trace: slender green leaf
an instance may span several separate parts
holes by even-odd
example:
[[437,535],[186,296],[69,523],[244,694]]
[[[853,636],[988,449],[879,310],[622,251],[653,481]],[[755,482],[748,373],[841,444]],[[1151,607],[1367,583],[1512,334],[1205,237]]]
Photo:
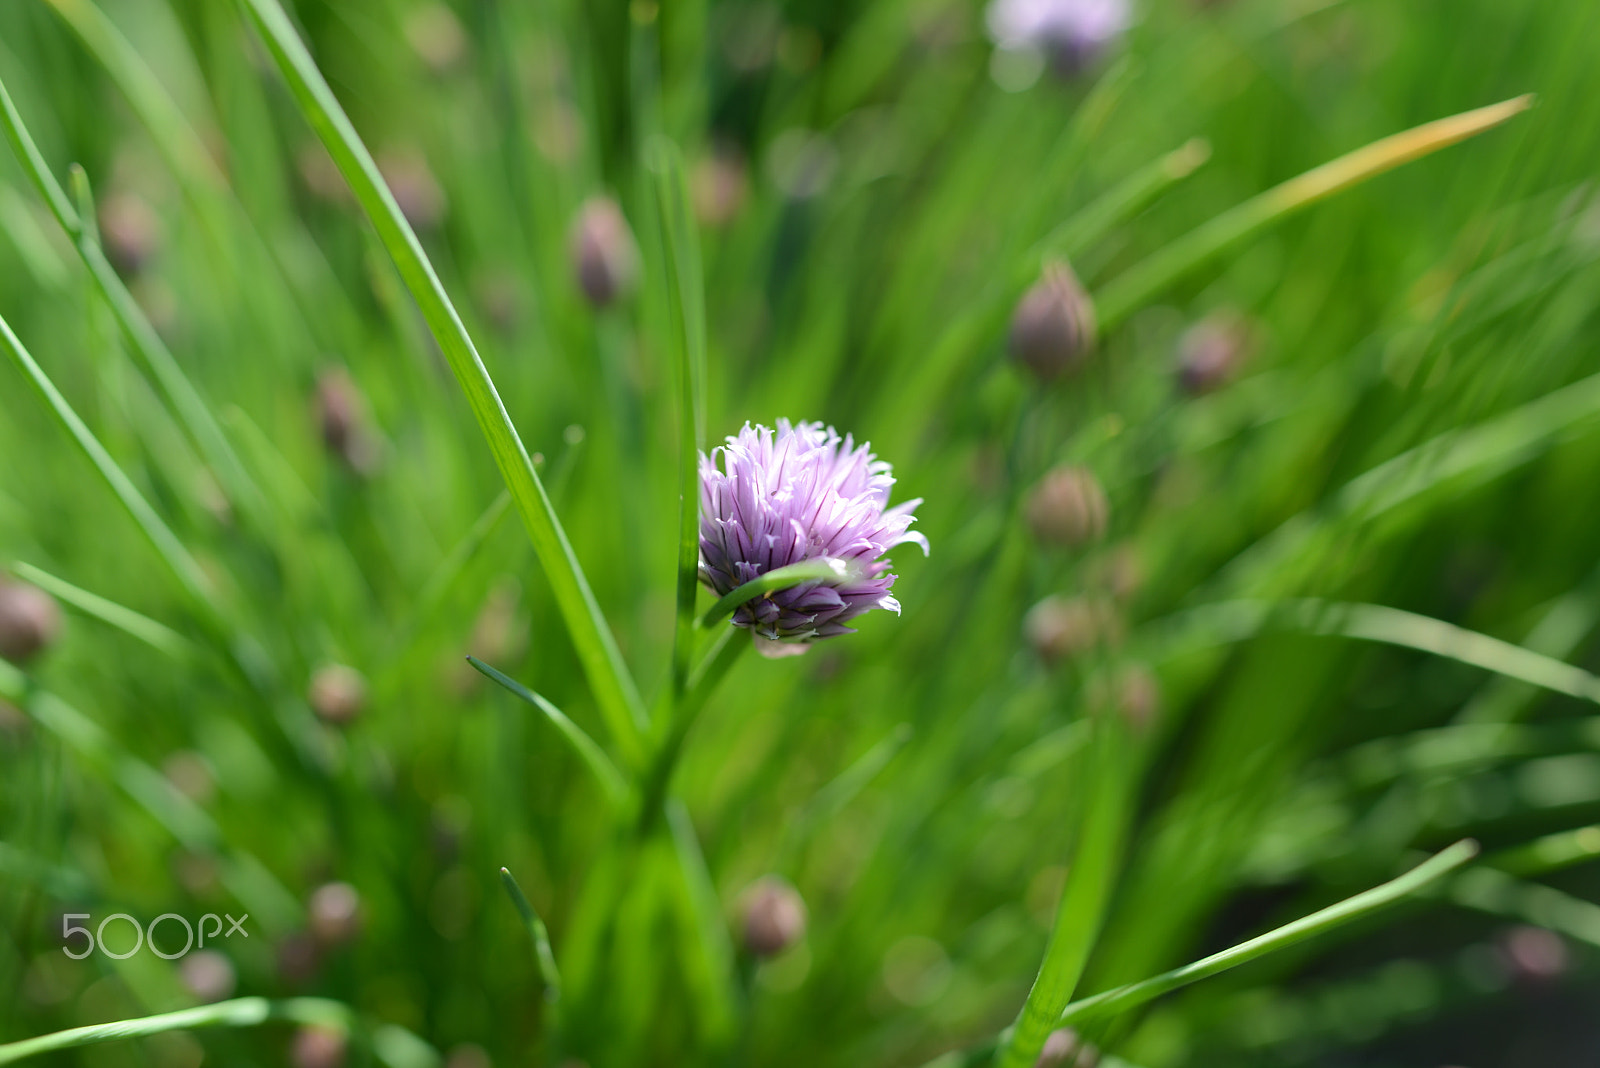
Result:
[[1232,245],[1282,218],[1392,169],[1492,129],[1531,107],[1535,98],[1527,95],[1431,122],[1369,144],[1275,187],[1216,217],[1129,270],[1101,292],[1096,306],[1102,330],[1110,329],[1189,272],[1195,270]]
[[549,701],[508,676],[473,656],[468,656],[467,661],[478,671],[520,699],[542,712],[568,742],[593,774],[609,800],[614,804],[620,804],[627,796],[627,785],[622,776],[598,744],[574,722]]
[[705,426],[706,325],[700,254],[680,153],[670,141],[658,136],[647,148],[646,161],[653,183],[665,262],[666,297],[671,319],[679,387],[680,454],[679,459],[679,537],[676,622],[672,666],[672,691],[675,699],[685,691],[695,643],[694,605],[698,588],[699,542],[700,456],[704,448]]
[[544,988],[543,993],[544,999],[552,1003],[559,1000],[561,991],[561,981],[554,957],[546,926],[523,892],[508,868],[502,867],[500,871],[502,882],[529,934],[534,944],[539,975]]
[[629,764],[640,761],[645,712],[635,685],[526,450],[466,330],[425,252],[378,172],[375,162],[316,66],[278,0],[243,0],[246,10],[289,87],[304,117],[318,134],[368,216],[410,290],[468,400],[528,530],[609,729]]
[[71,584],[32,565],[19,561],[12,564],[11,569],[14,574],[48,592],[62,601],[176,659],[185,660],[195,653],[194,647],[186,638],[164,625],[137,612]]

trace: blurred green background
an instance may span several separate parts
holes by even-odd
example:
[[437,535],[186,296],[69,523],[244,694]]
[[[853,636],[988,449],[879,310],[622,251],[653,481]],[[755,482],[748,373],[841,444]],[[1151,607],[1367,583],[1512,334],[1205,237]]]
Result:
[[[683,148],[703,248],[712,441],[750,421],[821,419],[872,443],[918,511],[932,554],[896,553],[901,619],[880,612],[801,658],[739,662],[690,735],[676,783],[678,860],[625,861],[600,790],[551,725],[464,665],[470,652],[532,686],[601,738],[600,717],[526,535],[506,513],[488,450],[405,288],[241,13],[218,0],[13,0],[0,6],[0,76],[59,182],[81,164],[78,209],[262,493],[248,509],[189,440],[14,155],[0,159],[0,314],[199,564],[215,605],[197,608],[16,369],[0,367],[0,563],[30,582],[64,581],[160,625],[65,603],[60,635],[0,689],[0,1041],[244,994],[328,996],[354,1008],[371,1040],[319,1045],[287,1026],[174,1034],[56,1054],[59,1064],[428,1064],[475,1065],[913,1065],[991,1037],[1013,1019],[1038,968],[1093,775],[1092,719],[1122,716],[1139,757],[1123,866],[1081,993],[1148,976],[1370,887],[1460,837],[1478,837],[1489,859],[1418,901],[1102,1024],[1085,1037],[1130,1065],[1580,1065],[1600,1056],[1600,829],[1600,647],[1600,190],[1600,10],[1589,0],[1148,0],[1125,36],[1070,76],[992,43],[981,6],[961,0],[299,1],[295,21],[438,269],[531,452],[646,699],[665,682],[672,630],[678,458],[669,311],[643,144],[662,131]],[[1532,92],[1538,105],[1504,125],[1283,220],[1140,301],[1107,330],[1081,373],[1042,383],[1006,356],[1007,322],[1052,233],[1092,295],[1217,214],[1301,172],[1410,126]],[[250,913],[220,957],[64,956],[62,915]],[[620,203],[641,262],[605,307],[587,299],[573,267],[586,202]],[[1041,479],[1063,463],[1091,471],[1109,501],[1099,538],[1054,545],[1029,520]],[[791,880],[810,914],[802,941],[759,965],[740,950],[742,893],[769,872]],[[536,957],[496,873],[511,869],[546,922],[565,986],[558,1009],[541,999]],[[1208,342],[1226,374],[1194,369]]]

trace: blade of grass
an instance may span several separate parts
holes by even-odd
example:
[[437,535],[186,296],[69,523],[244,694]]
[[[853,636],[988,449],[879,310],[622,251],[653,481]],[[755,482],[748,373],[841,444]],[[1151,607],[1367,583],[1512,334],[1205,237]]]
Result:
[[1289,215],[1390,170],[1496,127],[1531,107],[1535,97],[1527,95],[1432,122],[1380,140],[1291,179],[1218,216],[1133,267],[1103,289],[1096,302],[1101,330],[1109,330],[1190,271],[1197,269],[1230,246]]
[[290,89],[301,113],[323,142],[372,223],[411,292],[467,398],[527,528],[601,710],[626,761],[636,765],[643,755],[639,736],[646,722],[642,701],[552,505],[488,373],[432,265],[377,170],[376,164],[315,64],[278,0],[242,0],[246,11]]
[[188,660],[195,652],[194,647],[186,638],[164,625],[137,612],[78,587],[25,562],[18,561],[11,564],[11,571],[18,577],[50,593],[58,599],[178,660]]
[[666,298],[671,320],[679,388],[680,460],[680,509],[676,623],[672,663],[672,692],[674,701],[685,692],[695,643],[694,607],[698,589],[700,476],[699,461],[704,445],[705,425],[706,325],[700,250],[690,209],[681,156],[674,144],[659,136],[646,147],[646,163],[654,190],[665,265]]
[[[1600,676],[1532,650],[1433,618],[1385,606],[1309,599],[1287,599],[1276,601],[1239,600],[1222,602],[1187,612],[1171,620],[1175,632],[1205,636],[1199,640],[1212,644],[1243,640],[1273,627],[1320,635],[1370,641],[1430,653],[1578,699],[1600,703]],[[1190,647],[1185,640],[1173,641],[1172,649]]]
[[1094,788],[1086,800],[1089,806],[1041,968],[1013,1027],[1002,1041],[996,1064],[1001,1068],[1033,1068],[1073,994],[1096,941],[1117,874],[1125,830],[1131,766],[1117,725],[1108,718],[1099,720]]
[[210,585],[196,561],[140,493],[34,360],[4,319],[0,317],[0,346],[29,381],[95,468],[197,607],[210,618],[216,618]]
[[1072,1003],[1062,1014],[1059,1023],[1065,1025],[1121,1013],[1177,989],[1319,935],[1380,910],[1417,893],[1474,858],[1478,852],[1477,842],[1465,839],[1444,850],[1399,877],[1243,943],[1149,979],[1119,987]]
[[124,334],[132,354],[157,385],[191,442],[205,459],[233,502],[259,523],[264,520],[259,493],[214,417],[208,404],[190,380],[106,258],[94,234],[93,222],[75,209],[65,189],[57,181],[27,129],[4,84],[0,80],[0,120],[16,156],[80,258]]
[[502,490],[433,571],[418,594],[407,619],[396,631],[389,643],[395,657],[407,650],[426,620],[432,616],[449,590],[485,542],[498,527],[511,503],[509,491]]
[[144,1037],[174,1031],[183,1031],[216,1027],[252,1027],[271,1022],[280,1022],[333,1027],[345,1032],[350,1028],[353,1015],[348,1007],[338,1002],[320,998],[296,998],[273,1002],[261,997],[246,997],[168,1013],[75,1028],[16,1042],[0,1045],[0,1064],[8,1064],[41,1054],[123,1039]]
[[546,926],[523,892],[508,868],[502,867],[500,871],[502,882],[534,944],[538,971],[543,988],[543,999],[552,1004],[560,999],[561,981],[554,957]]
[[549,701],[503,673],[473,656],[467,656],[467,660],[472,667],[517,697],[540,711],[572,746],[575,751],[595,777],[610,802],[620,805],[626,797],[628,790],[625,780],[600,746],[574,722]]

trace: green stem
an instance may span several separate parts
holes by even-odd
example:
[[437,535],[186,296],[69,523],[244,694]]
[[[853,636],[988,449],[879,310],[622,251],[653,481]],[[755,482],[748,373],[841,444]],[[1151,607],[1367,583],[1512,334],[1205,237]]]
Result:
[[0,1045],[0,1064],[10,1064],[35,1055],[122,1039],[143,1037],[174,1031],[219,1027],[251,1027],[275,1021],[349,1029],[353,1020],[350,1010],[339,1002],[317,998],[301,998],[273,1001],[258,997],[247,997],[169,1013],[75,1028],[7,1044]]

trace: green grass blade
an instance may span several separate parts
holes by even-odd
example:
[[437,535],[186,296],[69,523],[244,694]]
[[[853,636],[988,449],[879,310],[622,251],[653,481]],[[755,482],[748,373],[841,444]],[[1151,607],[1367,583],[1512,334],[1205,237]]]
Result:
[[1124,1012],[1159,996],[1301,942],[1378,911],[1415,894],[1474,858],[1478,852],[1478,843],[1466,839],[1455,844],[1397,878],[1238,945],[1147,980],[1132,983],[1070,1004],[1062,1015],[1060,1024],[1075,1024]]
[[741,585],[715,602],[699,620],[700,629],[710,629],[742,605],[762,595],[806,582],[847,583],[859,577],[860,570],[850,562],[842,559],[823,557],[804,561],[768,572]]
[[1095,763],[1095,782],[1079,841],[1041,968],[1016,1021],[1003,1042],[996,1062],[999,1068],[1033,1068],[1075,990],[1096,942],[1118,870],[1126,826],[1130,768],[1123,739],[1116,724],[1104,719],[1099,723],[1098,758]]
[[560,999],[561,981],[554,957],[546,926],[523,892],[508,868],[502,867],[500,871],[502,882],[534,944],[539,975],[544,988],[543,993],[545,1000],[553,1003]]
[[1103,290],[1096,303],[1102,331],[1110,329],[1189,272],[1201,266],[1232,245],[1291,214],[1399,166],[1492,129],[1531,107],[1535,98],[1527,95],[1432,122],[1372,143],[1289,180],[1223,213],[1130,269]]
[[676,621],[672,665],[672,692],[675,699],[685,691],[695,642],[694,606],[698,589],[700,477],[698,460],[704,448],[705,426],[706,323],[701,258],[680,153],[670,141],[656,137],[648,147],[646,161],[654,189],[665,264],[666,295],[672,326],[679,386],[680,458],[680,510]]
[[341,1003],[322,998],[298,998],[276,1001],[258,997],[246,997],[168,1013],[75,1028],[16,1042],[0,1045],[0,1064],[10,1064],[39,1054],[81,1047],[115,1040],[144,1037],[174,1031],[183,1031],[216,1027],[252,1027],[275,1021],[309,1025],[329,1026],[348,1031],[352,1018],[351,1011]]
[[196,651],[188,639],[162,624],[133,610],[82,589],[32,565],[19,561],[10,565],[13,574],[53,595],[60,600],[178,660],[188,660]]
[[[1224,643],[1249,638],[1265,630],[1277,628],[1312,634],[1368,641],[1425,652],[1582,700],[1600,703],[1600,676],[1520,646],[1430,617],[1380,605],[1291,598],[1280,601],[1231,600],[1193,610],[1174,620],[1176,631],[1202,636],[1205,643]],[[1186,647],[1188,642],[1179,641],[1173,648]]]
[[1457,905],[1494,915],[1529,923],[1555,931],[1595,947],[1600,947],[1600,905],[1552,887],[1523,880],[1489,867],[1480,867],[1463,873],[1446,887],[1442,896]]
[[627,790],[625,780],[598,744],[574,722],[549,701],[508,676],[473,656],[468,656],[467,660],[475,669],[520,699],[539,710],[558,730],[593,774],[609,800],[614,804],[619,804],[626,798]]
[[637,689],[525,448],[463,324],[432,265],[377,170],[376,164],[312,59],[278,0],[244,0],[245,8],[290,89],[301,112],[323,142],[375,228],[410,291],[463,390],[524,521],[604,717],[627,761],[639,761],[645,714]]
[[502,490],[479,517],[465,535],[451,549],[429,576],[417,596],[407,619],[396,631],[389,645],[396,653],[406,650],[425,622],[437,609],[451,587],[499,525],[511,503],[509,491]]
[[103,253],[94,233],[93,219],[76,210],[31,137],[4,84],[0,80],[0,121],[18,160],[81,259],[92,280],[110,308],[136,359],[157,385],[186,433],[236,505],[259,521],[263,519],[259,493],[212,414],[211,409],[163,341]]
[[196,561],[140,493],[34,360],[3,318],[0,318],[0,346],[24,375],[87,457],[194,603],[209,615],[215,613],[209,584]]

